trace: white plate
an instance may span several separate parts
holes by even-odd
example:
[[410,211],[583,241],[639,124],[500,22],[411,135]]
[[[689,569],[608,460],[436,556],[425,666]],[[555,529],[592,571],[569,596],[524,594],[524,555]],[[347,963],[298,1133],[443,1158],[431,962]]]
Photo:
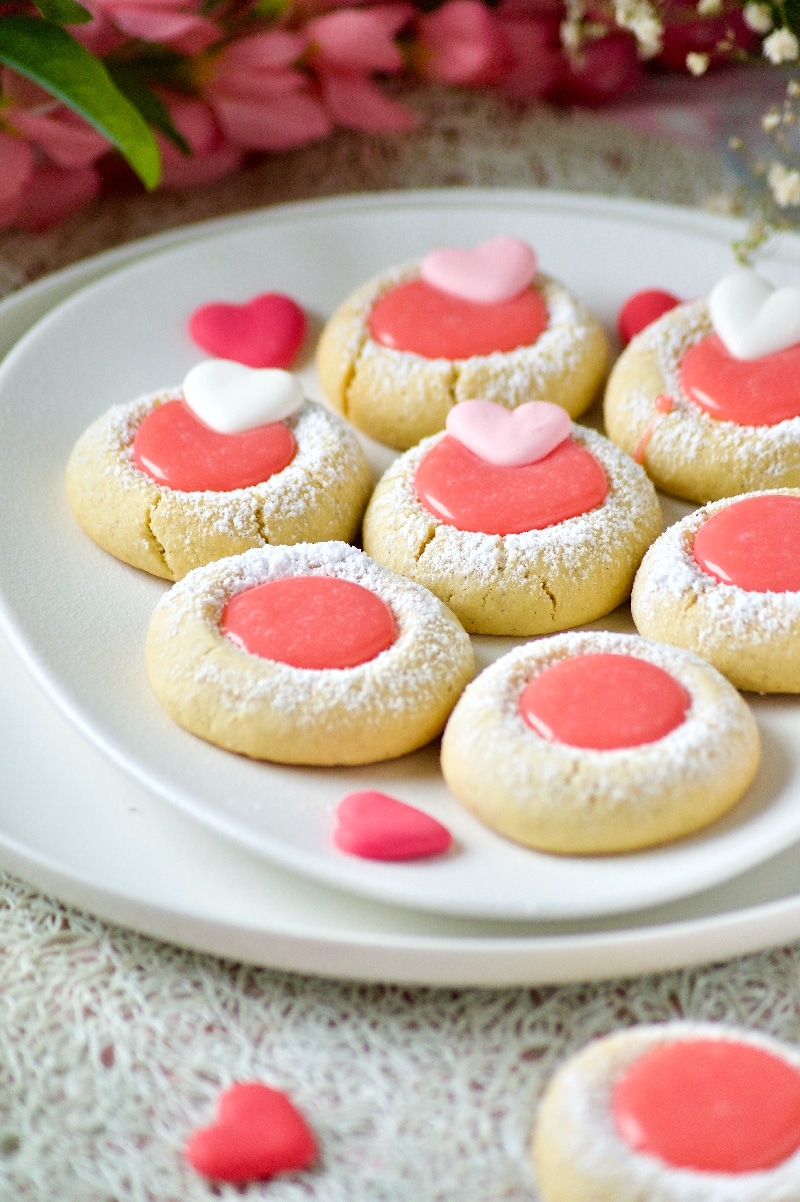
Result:
[[[184,332],[189,313],[210,299],[243,299],[269,288],[288,292],[320,319],[355,285],[385,265],[413,256],[438,243],[472,244],[500,232],[517,234],[534,243],[544,269],[563,279],[609,323],[630,291],[653,284],[686,296],[702,293],[731,265],[732,224],[690,213],[629,203],[547,193],[445,192],[339,200],[271,210],[250,221],[223,222],[198,232],[189,242],[112,273],[61,304],[24,337],[0,369],[0,578],[7,628],[38,680],[78,727],[142,785],[239,846],[297,873],[390,903],[464,917],[513,920],[578,918],[652,906],[713,885],[765,859],[800,837],[800,775],[797,708],[792,700],[758,702],[757,713],[765,745],[764,768],[749,795],[727,819],[697,837],[639,855],[587,860],[540,855],[512,845],[480,826],[450,798],[438,774],[436,747],[391,763],[354,770],[298,770],[253,763],[196,740],[168,721],[148,688],[141,649],[149,616],[165,585],[104,555],[78,529],[63,498],[63,469],[70,447],[84,426],[109,405],[181,380],[189,366],[203,357]],[[454,831],[456,854],[416,864],[380,865],[340,855],[330,844],[331,810],[342,795],[357,787],[379,787],[436,814]],[[771,273],[779,283],[800,259],[798,243],[789,241]],[[483,663],[509,646],[509,640],[477,640]],[[305,370],[308,392],[319,396],[312,370]],[[620,629],[629,619],[617,613],[611,623]]]

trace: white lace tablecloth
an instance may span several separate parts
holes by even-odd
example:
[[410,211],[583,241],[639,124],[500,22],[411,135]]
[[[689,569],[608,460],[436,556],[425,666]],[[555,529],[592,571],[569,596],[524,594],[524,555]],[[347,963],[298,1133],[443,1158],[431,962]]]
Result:
[[[734,962],[639,979],[550,988],[451,991],[335,982],[254,968],[168,946],[69,908],[0,873],[0,1198],[22,1202],[183,1202],[241,1195],[234,1187],[211,1187],[184,1163],[181,1147],[191,1130],[210,1121],[218,1091],[235,1080],[257,1079],[285,1089],[309,1118],[321,1144],[320,1162],[309,1172],[247,1187],[247,1198],[344,1202],[532,1202],[537,1197],[525,1149],[541,1086],[560,1059],[592,1037],[624,1024],[687,1017],[742,1023],[800,1040],[800,950],[792,948],[747,957]],[[0,291],[8,291],[81,257],[161,229],[278,201],[353,191],[457,184],[553,187],[723,207],[732,184],[723,161],[709,150],[671,144],[593,116],[513,110],[483,96],[423,89],[411,96],[424,121],[414,137],[371,140],[343,133],[315,147],[287,154],[212,187],[178,195],[124,196],[97,205],[48,234],[0,234]]]

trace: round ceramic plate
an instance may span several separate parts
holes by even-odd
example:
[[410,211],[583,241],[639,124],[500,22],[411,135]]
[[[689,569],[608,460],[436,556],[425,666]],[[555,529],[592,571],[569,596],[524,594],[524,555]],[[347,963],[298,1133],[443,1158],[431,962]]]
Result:
[[[535,245],[543,269],[563,280],[611,326],[620,302],[635,289],[659,285],[685,296],[701,294],[732,265],[733,223],[694,213],[642,204],[551,194],[468,191],[364,197],[287,207],[198,229],[190,240],[114,272],[62,303],[22,339],[0,370],[0,500],[6,520],[0,535],[0,587],[7,630],[39,682],[80,729],[144,787],[250,853],[299,874],[385,902],[442,914],[493,920],[574,919],[652,906],[709,887],[753,866],[800,838],[800,713],[792,699],[759,701],[755,707],[764,742],[764,765],[752,790],[727,818],[699,836],[641,854],[590,860],[542,855],[514,846],[483,828],[453,801],[440,779],[436,746],[396,761],[353,770],[301,770],[254,763],[203,743],[173,726],[151,695],[141,652],[151,610],[166,586],[104,555],[78,529],[63,498],[63,470],[70,448],[81,430],[109,405],[176,382],[203,356],[185,334],[191,310],[210,299],[243,300],[267,289],[288,292],[321,322],[348,291],[377,270],[441,244],[470,245],[502,232],[519,235]],[[332,812],[341,795],[364,786],[380,788],[435,814],[453,830],[455,852],[432,861],[385,866],[338,854],[330,840]],[[799,243],[785,239],[765,267],[777,284],[790,278],[800,259]],[[475,641],[481,664],[511,646],[509,639]],[[627,630],[630,617],[619,611],[604,625]],[[309,395],[320,397],[317,383],[309,366],[303,371]],[[388,452],[369,446],[376,468],[388,462]]]

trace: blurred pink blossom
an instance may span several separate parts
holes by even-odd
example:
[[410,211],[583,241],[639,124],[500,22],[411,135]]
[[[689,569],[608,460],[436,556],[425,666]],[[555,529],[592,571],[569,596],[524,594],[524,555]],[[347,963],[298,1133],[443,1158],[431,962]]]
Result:
[[277,151],[291,149],[330,133],[331,122],[321,102],[310,93],[307,77],[294,67],[306,48],[307,39],[303,36],[280,31],[252,35],[229,44],[220,54],[207,56],[198,75],[199,90],[214,112],[228,141],[238,148]]
[[215,22],[200,14],[198,5],[189,0],[88,0],[87,7],[98,17],[105,17],[118,29],[129,37],[166,45],[181,54],[194,55],[201,53],[221,38],[221,31]]
[[406,132],[416,127],[416,117],[406,106],[384,94],[371,77],[372,73],[390,74],[399,72],[404,66],[403,56],[394,38],[415,14],[415,6],[405,3],[375,5],[367,11],[343,10],[312,19],[304,28],[309,39],[308,62],[318,81],[326,110],[334,124],[365,132]]
[[497,21],[506,46],[508,62],[500,81],[501,90],[509,99],[525,102],[550,95],[564,79],[569,68],[560,41],[560,27],[563,16],[563,7],[558,0],[503,0],[497,12]]
[[160,98],[167,108],[173,125],[186,141],[191,151],[191,156],[187,156],[160,133],[156,135],[162,160],[162,186],[169,189],[177,189],[214,182],[238,168],[243,158],[243,152],[226,141],[213,112],[204,102],[190,97],[160,93]]
[[613,29],[604,36],[583,46],[569,63],[567,74],[562,82],[552,94],[555,98],[566,103],[595,106],[604,104],[631,91],[643,81],[644,73],[633,34],[620,29]]
[[508,50],[494,13],[478,0],[450,0],[431,14],[419,16],[416,23],[417,42],[414,52],[415,66],[420,77],[450,84],[475,86],[497,82],[502,68],[508,61]]

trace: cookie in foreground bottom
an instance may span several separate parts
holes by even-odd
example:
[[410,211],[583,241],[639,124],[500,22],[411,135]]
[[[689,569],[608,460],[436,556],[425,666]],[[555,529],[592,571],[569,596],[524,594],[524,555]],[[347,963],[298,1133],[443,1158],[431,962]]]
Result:
[[800,1055],[796,1049],[756,1032],[715,1024],[673,1022],[624,1030],[593,1042],[560,1068],[544,1093],[535,1128],[532,1154],[542,1202],[795,1202],[800,1196]]
[[449,720],[442,741],[442,771],[453,795],[488,826],[512,840],[543,851],[571,854],[626,852],[675,839],[705,827],[730,809],[749,787],[758,766],[760,741],[752,713],[737,692],[717,671],[696,655],[631,635],[576,631],[525,644],[492,664],[464,691]]
[[368,763],[399,756],[422,746],[440,733],[454,702],[475,671],[470,640],[452,613],[426,590],[374,563],[363,552],[340,542],[257,548],[194,570],[164,596],[151,617],[146,650],[149,675],[156,694],[173,719],[189,731],[228,750],[275,762],[316,765]]

